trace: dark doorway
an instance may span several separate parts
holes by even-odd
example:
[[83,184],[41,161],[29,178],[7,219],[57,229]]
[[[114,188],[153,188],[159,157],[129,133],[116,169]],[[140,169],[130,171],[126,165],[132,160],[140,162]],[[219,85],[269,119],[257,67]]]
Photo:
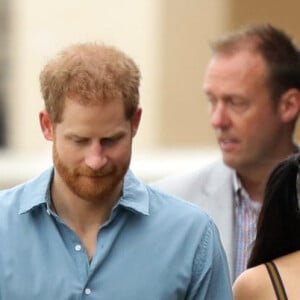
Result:
[[7,104],[7,83],[9,79],[9,66],[10,68],[9,61],[8,52],[9,44],[9,23],[10,17],[9,4],[9,0],[0,0],[0,149],[7,146]]

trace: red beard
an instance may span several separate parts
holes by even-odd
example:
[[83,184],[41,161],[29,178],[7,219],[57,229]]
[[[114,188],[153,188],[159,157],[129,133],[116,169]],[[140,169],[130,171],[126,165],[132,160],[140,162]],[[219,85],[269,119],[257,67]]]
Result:
[[95,202],[101,201],[105,201],[105,199],[109,199],[111,195],[115,193],[115,190],[119,188],[128,169],[130,161],[129,159],[122,165],[117,167],[116,165],[110,164],[104,167],[100,170],[95,171],[87,167],[79,167],[72,169],[65,165],[58,155],[55,144],[53,144],[53,160],[56,170],[62,179],[73,193],[82,199]]

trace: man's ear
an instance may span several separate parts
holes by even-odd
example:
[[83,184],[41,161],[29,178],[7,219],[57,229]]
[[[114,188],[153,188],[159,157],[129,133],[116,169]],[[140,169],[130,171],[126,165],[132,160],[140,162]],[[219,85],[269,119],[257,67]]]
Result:
[[46,140],[52,141],[53,139],[53,124],[49,115],[47,111],[45,110],[44,110],[40,112],[39,115],[40,124],[42,132]]
[[132,136],[133,138],[136,134],[139,127],[140,122],[142,113],[142,109],[139,107],[134,114],[131,120],[132,134]]
[[300,108],[300,91],[296,89],[293,88],[286,91],[281,97],[279,105],[279,111],[281,119],[283,122],[287,123],[291,122],[297,118],[299,114]]

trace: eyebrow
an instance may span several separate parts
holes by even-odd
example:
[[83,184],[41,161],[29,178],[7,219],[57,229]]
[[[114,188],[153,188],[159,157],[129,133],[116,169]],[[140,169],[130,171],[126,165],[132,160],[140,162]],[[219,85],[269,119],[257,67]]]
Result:
[[125,131],[122,131],[118,132],[114,134],[107,136],[105,136],[99,139],[116,139],[121,138],[126,135],[126,132]]
[[[126,135],[126,132],[123,130],[120,131],[115,133],[113,133],[110,135],[106,135],[99,138],[100,140],[103,139],[117,139],[122,137]],[[73,138],[86,139],[91,138],[87,135],[83,134],[82,135],[77,133],[69,132],[70,133],[66,133],[65,136],[67,138]]]

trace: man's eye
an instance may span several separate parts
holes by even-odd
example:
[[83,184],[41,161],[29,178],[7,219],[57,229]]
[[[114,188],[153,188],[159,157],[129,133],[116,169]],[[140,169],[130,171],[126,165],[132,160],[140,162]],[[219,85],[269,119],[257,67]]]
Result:
[[238,106],[242,104],[242,102],[238,100],[232,100],[231,99],[230,104],[234,106]]
[[238,99],[233,99],[230,101],[231,105],[236,106],[242,106],[246,105],[246,102],[242,100]]
[[209,104],[212,105],[214,105],[216,103],[216,99],[212,97],[208,97],[207,99]]
[[87,142],[87,139],[78,138],[74,138],[76,139],[73,139],[73,142],[77,144],[83,144]]
[[217,104],[217,100],[216,99],[212,97],[208,97],[207,100],[208,100],[209,110],[212,111],[214,110]]
[[119,139],[113,138],[105,138],[101,140],[101,145],[104,146],[111,146],[115,144],[118,140]]
[[241,112],[245,111],[248,107],[248,102],[240,99],[232,99],[229,103],[230,106],[234,111]]

